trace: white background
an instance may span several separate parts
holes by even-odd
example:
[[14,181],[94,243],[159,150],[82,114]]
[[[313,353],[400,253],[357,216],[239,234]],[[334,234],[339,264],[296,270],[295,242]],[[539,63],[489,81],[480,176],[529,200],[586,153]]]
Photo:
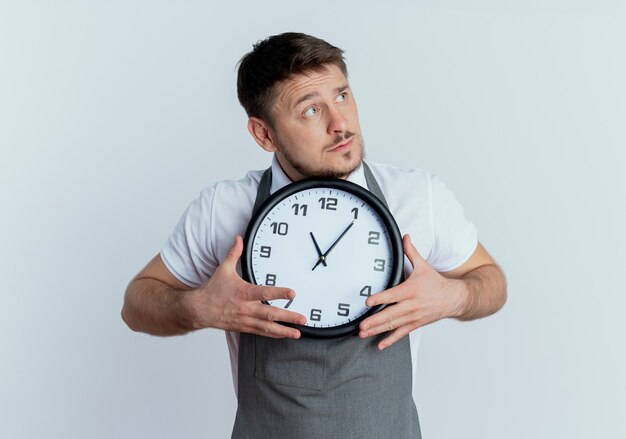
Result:
[[491,318],[470,323],[442,322],[426,327],[419,357],[417,402],[425,438],[626,438],[626,371],[623,266],[626,261],[624,149],[626,145],[626,9],[619,1],[563,0],[525,1],[488,0],[466,1],[335,1],[299,2],[119,1],[95,2],[0,0],[0,438],[228,438],[236,410],[224,335],[215,329],[182,337],[160,338],[130,332],[119,317],[126,282],[159,250],[186,205],[204,187],[222,178],[239,178],[249,169],[265,169],[271,160],[250,138],[235,93],[236,62],[258,39],[292,29],[313,34],[345,49],[370,159],[397,165],[424,168],[443,176],[478,227],[481,240],[507,272],[510,297],[505,309]]

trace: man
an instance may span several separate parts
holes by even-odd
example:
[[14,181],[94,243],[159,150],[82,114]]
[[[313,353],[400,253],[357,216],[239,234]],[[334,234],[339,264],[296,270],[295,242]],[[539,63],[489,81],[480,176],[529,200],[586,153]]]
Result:
[[[176,335],[203,328],[220,328],[226,330],[239,404],[232,438],[421,438],[416,409],[411,395],[413,370],[421,326],[446,318],[469,320],[486,316],[499,310],[507,299],[504,275],[477,239],[475,226],[464,218],[461,206],[438,178],[421,170],[404,170],[363,161],[364,150],[356,103],[348,82],[342,51],[322,40],[304,34],[286,33],[263,40],[241,59],[237,83],[239,100],[249,116],[248,131],[263,149],[274,154],[268,188],[259,187],[263,171],[252,171],[240,181],[222,181],[205,190],[188,208],[161,253],[134,278],[127,288],[122,316],[131,329],[157,335]],[[333,340],[302,339],[298,330],[276,322],[306,323],[306,316],[261,303],[265,300],[294,298],[298,292],[285,287],[253,286],[240,278],[237,265],[243,249],[242,235],[257,203],[288,183],[312,176],[344,178],[368,188],[379,187],[404,236],[406,280],[398,286],[368,297],[366,305],[392,304],[359,324],[359,333]]]

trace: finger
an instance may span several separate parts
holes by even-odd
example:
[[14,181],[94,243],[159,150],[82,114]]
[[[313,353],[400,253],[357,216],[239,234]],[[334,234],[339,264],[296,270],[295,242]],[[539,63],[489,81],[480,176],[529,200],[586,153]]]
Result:
[[403,238],[403,244],[405,253],[412,265],[414,269],[425,260],[421,256],[416,248],[412,242],[409,234],[405,234]]
[[397,329],[409,325],[416,325],[421,326],[418,322],[415,316],[409,314],[405,314],[398,317],[393,318],[388,318],[381,322],[370,326],[363,330],[359,335],[362,338],[370,337],[387,332],[396,330]]
[[264,304],[260,304],[252,310],[252,315],[261,321],[270,322],[284,322],[302,325],[306,324],[307,319],[304,315],[275,306]]
[[370,296],[364,303],[369,307],[373,307],[382,304],[391,304],[397,302],[397,298],[398,294],[395,290],[395,287],[388,289]]
[[[255,330],[258,335],[281,337],[296,338],[300,337],[300,331],[296,329],[280,324],[283,322],[289,322],[290,319],[299,320],[298,318],[302,318],[303,316],[297,315],[293,318],[287,316],[283,319],[279,319],[279,321],[270,320],[266,318],[253,316],[249,322],[249,325]],[[270,316],[273,318],[276,316]],[[264,305],[268,307],[270,306]]]
[[240,235],[237,235],[234,240],[233,244],[229,250],[224,260],[221,265],[228,266],[234,270],[238,261],[241,256],[243,249],[243,240]]
[[407,297],[410,292],[409,286],[407,285],[406,281],[396,286],[378,293],[371,295],[365,302],[366,305],[370,307],[376,306],[382,304],[392,304],[398,302]]
[[298,339],[301,335],[299,330],[282,325],[278,323],[251,318],[250,320],[246,322],[247,324],[241,327],[239,331],[272,338],[287,338]]
[[267,301],[281,299],[290,300],[296,297],[295,292],[291,289],[282,287],[260,286],[249,284],[248,283],[243,292],[242,297],[244,300],[255,301]]
[[367,332],[368,336],[394,329],[410,321],[411,319],[411,309],[407,304],[399,303],[392,306],[387,307],[383,310],[364,320],[359,324],[359,327],[362,332]]
[[387,337],[380,342],[377,346],[379,350],[383,350],[387,348],[409,334],[413,330],[420,326],[405,325],[400,327],[394,331]]

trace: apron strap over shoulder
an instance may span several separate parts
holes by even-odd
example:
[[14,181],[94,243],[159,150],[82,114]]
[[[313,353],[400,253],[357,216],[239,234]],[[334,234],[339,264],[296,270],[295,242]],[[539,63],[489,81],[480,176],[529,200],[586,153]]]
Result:
[[269,168],[265,170],[260,181],[255,202],[253,207],[252,214],[254,216],[261,204],[269,197],[270,193],[272,178],[272,171],[270,166]]

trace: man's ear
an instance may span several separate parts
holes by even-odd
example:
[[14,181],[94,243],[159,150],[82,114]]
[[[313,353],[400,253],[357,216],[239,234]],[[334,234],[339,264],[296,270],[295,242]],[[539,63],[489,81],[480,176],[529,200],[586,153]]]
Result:
[[275,152],[277,149],[270,131],[269,126],[266,122],[259,118],[255,117],[250,117],[247,126],[250,133],[256,142],[266,151],[271,152]]

